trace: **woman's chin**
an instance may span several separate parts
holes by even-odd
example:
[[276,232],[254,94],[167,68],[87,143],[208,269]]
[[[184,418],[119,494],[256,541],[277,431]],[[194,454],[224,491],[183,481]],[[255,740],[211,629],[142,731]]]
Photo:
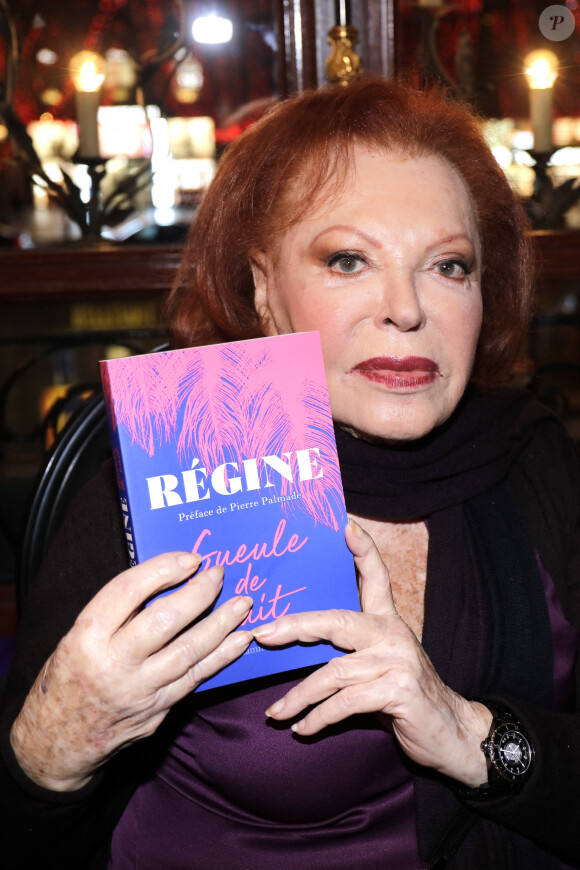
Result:
[[382,443],[394,445],[419,440],[430,433],[438,424],[435,423],[431,425],[398,427],[391,424],[382,426],[359,425],[352,423],[335,420],[336,425],[354,437],[374,443]]
[[374,442],[398,443],[416,441],[426,436],[449,418],[457,406],[460,396],[456,401],[448,395],[435,401],[423,395],[414,397],[412,401],[407,397],[400,401],[395,400],[379,404],[375,402],[353,403],[348,407],[333,407],[333,416],[336,424],[355,437]]

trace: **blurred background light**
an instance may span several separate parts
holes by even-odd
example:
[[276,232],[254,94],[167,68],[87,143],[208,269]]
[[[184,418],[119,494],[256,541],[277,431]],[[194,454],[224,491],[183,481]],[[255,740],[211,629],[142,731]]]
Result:
[[194,40],[199,43],[206,44],[222,44],[231,41],[233,34],[233,24],[230,19],[213,14],[199,17],[194,20],[192,26],[192,35]]

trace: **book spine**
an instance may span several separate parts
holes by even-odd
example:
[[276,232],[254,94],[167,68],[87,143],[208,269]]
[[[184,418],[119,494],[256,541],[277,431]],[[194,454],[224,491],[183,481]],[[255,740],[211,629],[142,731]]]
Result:
[[[130,504],[129,492],[120,440],[120,430],[114,418],[115,414],[115,404],[105,387],[105,393],[110,440],[121,510],[130,566],[133,567],[139,563]],[[106,363],[101,363],[101,372],[104,384],[108,383]]]

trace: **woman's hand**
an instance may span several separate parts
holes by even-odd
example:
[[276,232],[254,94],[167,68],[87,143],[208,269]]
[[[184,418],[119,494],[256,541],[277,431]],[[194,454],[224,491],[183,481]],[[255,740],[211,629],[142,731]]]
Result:
[[479,745],[488,734],[492,718],[490,711],[482,704],[469,702],[448,688],[441,680],[414,634],[398,615],[392,596],[388,572],[370,536],[351,520],[346,531],[347,544],[353,553],[358,574],[362,612],[326,611],[289,615],[252,631],[257,640],[266,645],[280,645],[296,641],[309,642],[328,640],[339,648],[354,651],[347,655],[336,658],[310,675],[269,708],[266,714],[276,719],[293,719],[310,705],[317,705],[291,727],[302,736],[315,734],[329,724],[338,722],[356,713],[377,712],[395,735],[405,753],[415,762],[435,769],[474,788],[487,781],[485,757]]
[[59,791],[77,790],[89,781],[97,768],[121,748],[155,732],[171,707],[214,673],[240,656],[252,640],[250,632],[234,630],[244,620],[253,603],[247,596],[230,599],[192,627],[187,627],[213,603],[221,590],[224,570],[215,566],[190,578],[182,587],[142,608],[143,602],[189,577],[200,566],[200,556],[186,553],[169,553],[151,559],[114,577],[88,604],[45,665],[12,728],[12,745],[18,761],[28,777],[43,787]]

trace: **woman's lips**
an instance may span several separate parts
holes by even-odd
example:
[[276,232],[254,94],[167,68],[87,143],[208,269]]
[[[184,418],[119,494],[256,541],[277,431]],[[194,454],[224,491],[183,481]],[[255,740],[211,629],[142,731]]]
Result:
[[380,383],[392,388],[410,388],[423,386],[434,382],[440,374],[438,365],[432,360],[423,357],[410,356],[402,358],[379,357],[366,360],[354,367],[351,371],[360,375],[374,382]]

